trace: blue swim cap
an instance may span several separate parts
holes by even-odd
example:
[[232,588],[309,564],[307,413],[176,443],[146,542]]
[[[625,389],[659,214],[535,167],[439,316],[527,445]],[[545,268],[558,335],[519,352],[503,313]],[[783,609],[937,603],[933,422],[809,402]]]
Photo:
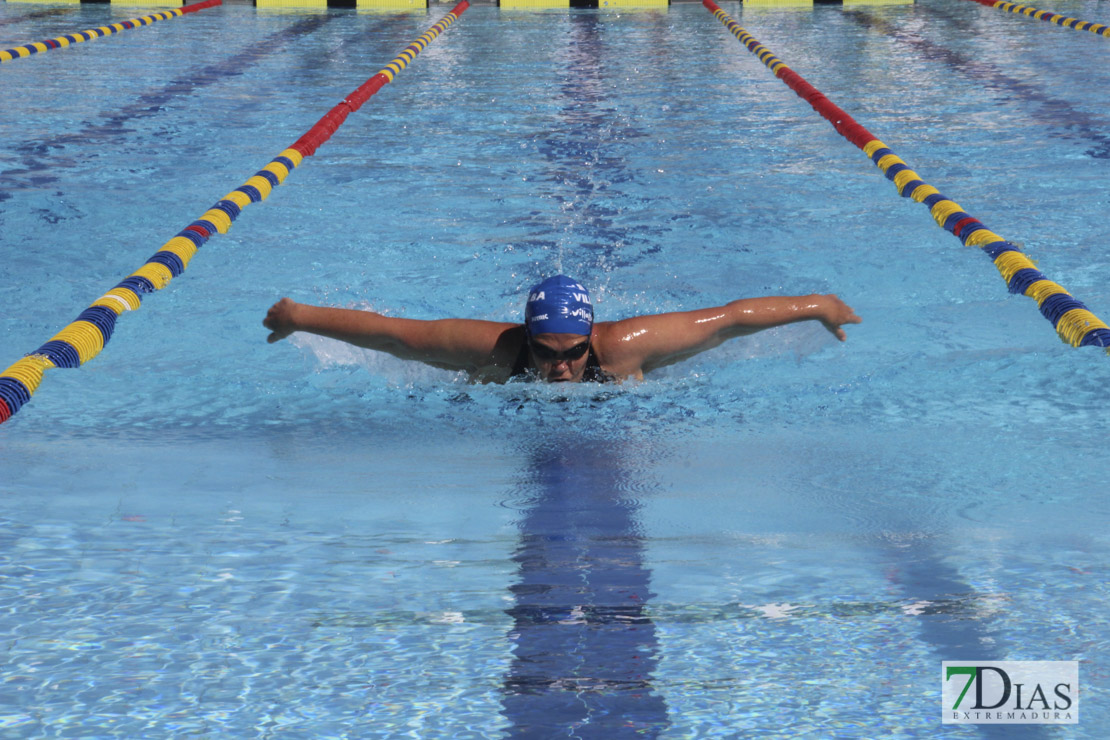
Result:
[[593,309],[587,290],[575,280],[561,274],[547,279],[531,288],[525,308],[525,325],[529,335],[570,333],[569,334],[590,335],[593,321]]

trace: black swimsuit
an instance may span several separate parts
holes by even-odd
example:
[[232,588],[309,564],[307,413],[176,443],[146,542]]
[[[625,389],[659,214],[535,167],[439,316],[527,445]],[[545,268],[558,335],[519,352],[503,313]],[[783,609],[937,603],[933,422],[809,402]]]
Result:
[[[602,369],[595,355],[591,346],[588,352],[588,356],[582,379],[583,382],[595,382],[602,383],[614,381],[618,379]],[[530,361],[527,339],[523,344],[513,366],[510,377],[515,378],[535,375],[535,370]]]

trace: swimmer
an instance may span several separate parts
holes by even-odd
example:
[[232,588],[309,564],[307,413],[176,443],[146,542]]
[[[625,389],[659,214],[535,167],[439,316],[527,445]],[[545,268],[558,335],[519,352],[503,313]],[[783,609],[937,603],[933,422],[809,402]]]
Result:
[[284,297],[270,308],[262,324],[271,331],[267,342],[277,342],[296,331],[312,333],[444,369],[466,371],[475,382],[503,382],[516,377],[536,378],[549,382],[608,381],[642,377],[646,372],[678,362],[734,338],[774,327],[809,320],[819,321],[842,342],[847,338],[843,326],[862,321],[849,306],[834,295],[780,296],[739,299],[723,306],[594,323],[592,306],[587,290],[576,281],[560,274],[535,285],[528,294],[524,324],[465,319],[419,320],[384,316],[374,312],[300,304]]

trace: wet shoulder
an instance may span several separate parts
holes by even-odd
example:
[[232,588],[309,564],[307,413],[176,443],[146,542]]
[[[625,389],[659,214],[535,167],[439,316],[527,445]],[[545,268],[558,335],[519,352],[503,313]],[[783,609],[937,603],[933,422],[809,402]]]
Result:
[[595,323],[591,341],[592,348],[598,364],[604,372],[617,378],[642,377],[642,368],[634,350],[634,336],[623,336],[633,329],[627,322],[608,321]]

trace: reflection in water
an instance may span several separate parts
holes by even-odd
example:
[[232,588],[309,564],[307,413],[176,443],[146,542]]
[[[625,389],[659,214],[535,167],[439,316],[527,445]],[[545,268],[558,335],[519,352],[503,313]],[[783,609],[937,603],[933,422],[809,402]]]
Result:
[[547,440],[542,447],[529,453],[523,488],[526,498],[519,545],[513,558],[520,568],[517,583],[510,588],[516,603],[508,612],[515,622],[509,637],[514,646],[514,660],[504,683],[503,713],[512,724],[507,737],[584,737],[597,738],[654,737],[667,726],[666,704],[651,685],[657,661],[657,635],[644,606],[651,597],[650,572],[643,563],[644,543],[636,522],[639,504],[630,491],[637,487],[627,468],[628,445],[575,437]]

